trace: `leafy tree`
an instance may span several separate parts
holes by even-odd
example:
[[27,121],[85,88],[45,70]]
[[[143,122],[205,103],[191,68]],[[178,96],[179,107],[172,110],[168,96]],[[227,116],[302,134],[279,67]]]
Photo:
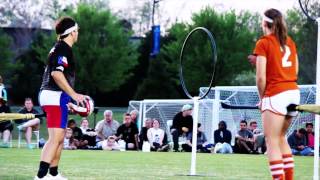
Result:
[[171,81],[169,74],[165,68],[162,68],[165,66],[164,62],[158,59],[152,59],[150,63],[148,74],[147,78],[145,79],[139,87],[135,96],[135,99],[154,99],[152,98],[165,99],[176,98],[178,95],[173,82],[169,82]]
[[[178,71],[179,61],[178,62],[181,46],[186,35],[189,32],[194,28],[200,26],[205,27],[213,33],[216,41],[218,53],[218,60],[216,66],[215,80],[214,85],[232,85],[231,82],[237,75],[247,71],[252,71],[252,68],[247,61],[247,56],[251,53],[257,37],[257,32],[252,30],[253,25],[253,21],[257,21],[257,18],[247,12],[242,12],[237,17],[234,11],[227,12],[219,14],[214,9],[207,7],[199,13],[192,16],[192,23],[188,24],[177,24],[169,30],[169,35],[173,41],[163,46],[160,57],[167,63],[168,72],[171,73],[170,77],[179,85]],[[190,39],[188,50],[185,55],[190,57],[184,59],[190,64],[185,66],[191,70],[186,72],[189,76],[186,81],[188,88],[193,94],[197,94],[199,86],[207,86],[212,70],[212,64],[210,60],[211,56],[209,49],[209,45],[201,35],[195,35],[195,38]]]
[[243,72],[235,76],[235,77],[231,82],[232,86],[254,86],[256,85],[256,81],[255,83],[256,76],[255,72],[251,71],[243,71]]
[[2,76],[7,75],[8,71],[9,73],[12,68],[12,63],[10,63],[10,61],[11,59],[13,54],[11,53],[10,48],[9,50],[12,41],[10,37],[7,35],[1,30],[0,31],[0,47],[1,51],[0,56],[0,72]]
[[[78,42],[74,45],[73,50],[77,67],[76,89],[88,94],[95,95],[98,91],[103,93],[118,89],[123,84],[132,76],[131,70],[137,63],[137,56],[136,47],[130,41],[131,32],[130,32],[122,27],[120,21],[108,10],[102,9],[98,9],[94,6],[84,4],[80,4],[75,12],[68,10],[64,14],[71,16],[76,20],[80,27],[79,37]],[[36,44],[32,47],[36,52],[36,56],[43,61],[46,61],[46,57],[55,40],[54,35],[43,37],[45,43]]]
[[[316,69],[317,43],[317,39],[314,37],[317,37],[317,23],[306,18],[306,16],[302,13],[300,9],[295,9],[288,11],[287,16],[287,20],[289,33],[296,43],[298,52],[299,62],[299,84],[312,84],[316,83]],[[311,9],[309,9],[310,13],[315,14],[315,16],[319,16],[320,8],[320,3],[316,2],[311,6]]]
[[[13,70],[19,67],[19,64],[17,63],[12,63],[11,61],[14,55],[11,50],[10,48],[12,44],[12,40],[10,36],[8,36],[5,32],[0,29],[0,47],[1,51],[0,56],[0,75],[2,76],[3,80],[3,82],[8,90],[12,87],[11,83],[15,76],[12,73]],[[11,102],[12,98],[12,95],[9,91],[9,99]]]

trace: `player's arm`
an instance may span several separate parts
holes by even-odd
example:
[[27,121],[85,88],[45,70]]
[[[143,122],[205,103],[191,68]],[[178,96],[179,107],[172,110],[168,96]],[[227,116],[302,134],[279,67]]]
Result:
[[85,98],[84,95],[79,94],[74,91],[67,81],[63,73],[64,72],[58,71],[52,71],[51,75],[58,86],[65,92],[70,96],[72,96],[70,97],[78,103],[76,104],[78,104],[83,102]]
[[262,56],[258,56],[257,58],[256,65],[256,83],[258,90],[260,100],[262,99],[265,92],[266,84],[266,57]]
[[97,135],[102,141],[106,139],[105,138],[103,134],[102,133],[103,128],[102,127],[102,123],[98,123],[95,129],[95,130],[97,133]]
[[296,75],[298,75],[299,71],[299,64],[298,55],[296,55]]

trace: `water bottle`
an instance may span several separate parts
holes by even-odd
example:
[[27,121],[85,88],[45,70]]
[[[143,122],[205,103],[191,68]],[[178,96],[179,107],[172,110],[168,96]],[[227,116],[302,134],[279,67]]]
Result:
[[126,149],[126,142],[123,140],[119,140],[118,142],[120,150],[121,151],[125,151]]
[[144,141],[142,147],[142,151],[145,152],[150,152],[151,145],[150,144],[148,141]]

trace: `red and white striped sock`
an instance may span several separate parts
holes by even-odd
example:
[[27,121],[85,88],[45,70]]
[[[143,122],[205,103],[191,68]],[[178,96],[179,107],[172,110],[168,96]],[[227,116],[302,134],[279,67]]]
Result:
[[294,178],[294,160],[292,154],[284,154],[282,155],[284,166],[285,180],[293,180]]
[[284,165],[282,160],[278,160],[274,161],[270,161],[269,164],[270,169],[272,177],[273,177],[273,180],[284,180]]

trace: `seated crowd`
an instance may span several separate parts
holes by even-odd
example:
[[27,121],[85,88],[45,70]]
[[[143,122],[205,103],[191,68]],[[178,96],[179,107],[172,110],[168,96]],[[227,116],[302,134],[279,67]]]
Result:
[[[168,140],[168,135],[158,119],[147,118],[144,122],[144,124],[139,133],[138,125],[140,122],[138,118],[138,111],[134,110],[123,115],[123,120],[122,124],[113,118],[113,113],[110,109],[103,112],[104,119],[98,122],[94,128],[89,128],[89,122],[87,118],[82,118],[79,128],[74,119],[69,119],[64,140],[64,149],[74,150],[77,149],[99,149],[111,151],[138,150],[143,150],[143,146],[147,147],[152,151],[169,151],[170,147]],[[232,132],[228,130],[226,121],[219,121],[218,128],[213,133],[214,140],[213,145],[209,143],[200,123],[198,123],[196,148],[198,152],[203,152],[222,153],[222,154],[231,153],[262,154],[266,152],[266,147],[265,138],[262,130],[258,128],[258,123],[254,120],[249,120],[249,128],[246,119],[239,122],[239,129],[234,137],[234,145],[232,145]],[[187,152],[191,152],[192,148],[192,132],[193,124],[192,111],[193,109],[191,105],[187,104],[173,117],[172,125],[170,131],[173,143],[172,149],[176,152],[182,151]],[[314,135],[312,123],[306,123],[306,127],[294,131],[288,137],[288,142],[294,155],[310,156],[314,154]],[[27,147],[30,149],[34,148],[31,141],[33,131],[39,131],[40,123],[42,123],[42,119],[36,118],[31,120],[23,120],[15,121],[18,131],[23,132],[26,142]],[[10,136],[13,129],[13,123],[10,121],[2,121],[0,124],[0,134],[3,140],[0,147],[9,147]],[[20,113],[29,113],[40,114],[33,106],[33,102],[31,98],[26,98],[23,108],[18,111]],[[4,99],[0,99],[0,112],[11,112]]]

